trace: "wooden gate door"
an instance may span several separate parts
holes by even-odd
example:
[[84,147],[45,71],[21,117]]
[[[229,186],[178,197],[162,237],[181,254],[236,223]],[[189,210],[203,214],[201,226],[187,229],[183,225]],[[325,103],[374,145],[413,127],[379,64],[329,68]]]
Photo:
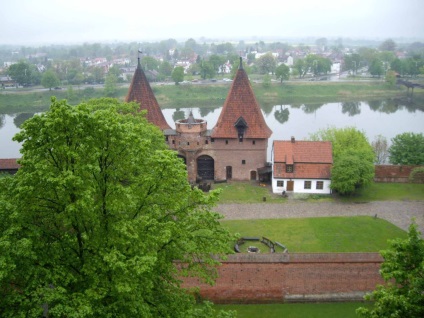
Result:
[[204,155],[197,158],[197,175],[203,180],[214,180],[214,160],[211,156]]
[[231,180],[232,178],[232,166],[226,166],[226,178],[227,180]]
[[294,187],[294,181],[287,181],[287,191],[293,191]]

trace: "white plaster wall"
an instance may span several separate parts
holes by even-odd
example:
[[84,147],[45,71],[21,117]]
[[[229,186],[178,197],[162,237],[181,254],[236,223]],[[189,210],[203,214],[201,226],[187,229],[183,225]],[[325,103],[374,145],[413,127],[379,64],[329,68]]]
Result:
[[[284,191],[286,191],[287,181],[293,180],[294,184],[293,193],[299,193],[322,194],[330,194],[331,192],[330,185],[331,181],[327,179],[275,179],[273,176],[272,181],[272,187],[273,193],[281,194]],[[316,181],[324,181],[323,189],[316,189]],[[311,189],[304,189],[304,181],[311,181]],[[277,181],[284,181],[284,187],[277,187]]]

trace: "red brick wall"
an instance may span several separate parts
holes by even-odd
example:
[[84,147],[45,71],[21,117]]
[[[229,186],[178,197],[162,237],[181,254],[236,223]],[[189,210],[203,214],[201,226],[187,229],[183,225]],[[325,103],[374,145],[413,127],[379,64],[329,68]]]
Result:
[[200,296],[218,303],[248,303],[316,301],[323,300],[329,301],[342,300],[357,300],[362,299],[364,293],[375,289],[376,285],[383,283],[379,270],[382,260],[378,253],[342,253],[340,254],[269,254],[249,255],[243,254],[231,255],[228,260],[222,263],[218,270],[219,277],[214,286],[199,284],[197,280],[192,278],[184,278],[184,287],[200,286]]
[[374,178],[375,182],[399,183],[405,183],[409,182],[409,176],[413,169],[417,167],[423,167],[421,166],[416,166],[394,165],[375,165],[375,176]]

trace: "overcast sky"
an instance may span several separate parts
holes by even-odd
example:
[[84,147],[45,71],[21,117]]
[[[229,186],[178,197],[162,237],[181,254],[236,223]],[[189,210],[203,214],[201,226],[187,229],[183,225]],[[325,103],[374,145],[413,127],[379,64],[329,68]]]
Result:
[[272,0],[262,1],[216,0],[210,1],[188,0],[148,0],[142,1],[120,0],[116,1],[72,0],[3,0],[0,6],[0,44],[43,44],[112,41],[147,41],[169,39],[185,40],[191,38],[239,39],[255,37],[259,40],[266,37],[290,38],[295,37],[324,37],[331,38],[340,37],[382,39],[403,37],[408,38],[424,39],[424,0]]

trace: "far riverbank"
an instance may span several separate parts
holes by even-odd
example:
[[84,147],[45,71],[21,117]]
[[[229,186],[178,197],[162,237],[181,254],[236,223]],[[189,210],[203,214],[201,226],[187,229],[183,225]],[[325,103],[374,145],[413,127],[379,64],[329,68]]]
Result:
[[[252,87],[261,106],[311,103],[323,103],[347,101],[357,101],[387,98],[411,98],[411,94],[407,94],[406,88],[402,86],[389,87],[382,81],[333,82],[301,82],[291,81],[282,83],[273,83],[267,88],[261,83],[252,83]],[[0,114],[9,114],[25,112],[36,112],[48,110],[51,96],[55,96],[59,99],[66,99],[70,104],[75,105],[92,98],[106,97],[103,87],[84,87],[72,86],[58,90],[50,90],[28,91],[23,89],[0,91]],[[163,108],[188,108],[193,107],[204,108],[221,106],[227,96],[231,83],[221,84],[197,84],[193,83],[178,85],[168,85],[152,83],[152,87],[159,104]],[[128,84],[123,84],[117,88],[116,93],[113,97],[123,101],[128,89]],[[416,89],[412,98],[424,106],[424,90]]]

